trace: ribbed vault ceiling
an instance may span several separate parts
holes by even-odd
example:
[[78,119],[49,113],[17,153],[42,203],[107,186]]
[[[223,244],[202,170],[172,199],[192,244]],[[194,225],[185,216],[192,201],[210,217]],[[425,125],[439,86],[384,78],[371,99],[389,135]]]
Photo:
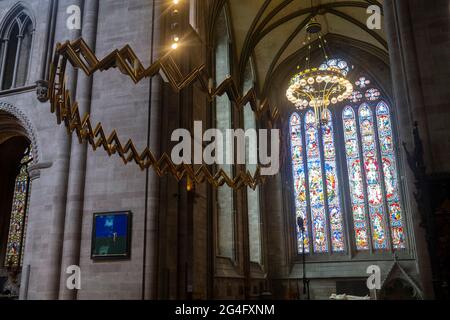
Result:
[[228,0],[231,19],[231,25],[236,53],[239,59],[239,69],[242,76],[250,57],[253,57],[258,86],[261,90],[264,85],[278,65],[290,56],[302,48],[302,44],[305,38],[305,26],[314,15],[322,25],[324,35],[335,34],[364,42],[383,50],[387,51],[386,39],[382,30],[369,30],[365,24],[368,18],[367,7],[371,5],[378,5],[382,7],[383,1],[369,0],[350,1],[338,0],[313,0],[313,10],[310,0]]

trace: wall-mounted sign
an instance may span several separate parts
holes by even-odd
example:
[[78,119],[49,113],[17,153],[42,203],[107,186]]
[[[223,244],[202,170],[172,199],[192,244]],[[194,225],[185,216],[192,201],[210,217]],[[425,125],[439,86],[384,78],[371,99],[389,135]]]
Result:
[[94,213],[93,220],[92,240],[91,259],[122,259],[130,257],[131,245],[131,229],[132,213],[129,211],[121,211],[123,212]]

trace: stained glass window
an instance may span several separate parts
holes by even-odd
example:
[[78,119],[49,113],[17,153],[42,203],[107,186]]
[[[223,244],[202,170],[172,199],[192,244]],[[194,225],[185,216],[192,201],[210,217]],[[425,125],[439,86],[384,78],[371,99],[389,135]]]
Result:
[[371,82],[368,78],[367,80],[366,77],[360,77],[355,83],[357,87],[361,88],[362,89],[366,88]]
[[373,245],[374,249],[386,249],[388,246],[386,233],[385,214],[383,204],[383,194],[381,182],[380,169],[376,145],[373,114],[370,108],[367,104],[363,104],[359,109],[360,128],[362,144],[363,156],[367,188],[367,193],[369,208],[369,214],[371,223],[372,237]]
[[[381,100],[381,93],[379,89],[371,87],[365,91],[364,97],[367,101],[360,105],[348,106],[343,110],[343,120],[347,162],[356,246],[357,250],[368,250],[370,235],[373,249],[377,250],[390,248],[399,249],[405,248],[405,232],[402,220],[402,209],[395,153],[393,133],[390,110],[387,104]],[[360,77],[355,84],[361,88],[366,88],[372,82],[365,77]],[[366,214],[368,214],[371,235],[368,231]],[[355,114],[355,109],[358,113],[358,120]],[[349,98],[349,102],[357,102]],[[362,154],[358,150],[361,146]]]
[[[297,226],[297,238],[298,252],[301,253],[304,242],[306,253],[345,252],[347,238],[352,242],[356,251],[383,250],[391,249],[400,250],[406,248],[406,235],[400,189],[393,127],[390,109],[387,103],[383,101],[381,92],[367,76],[359,76],[355,82],[355,92],[342,107],[332,108],[342,120],[342,128],[333,126],[333,113],[327,109],[326,122],[317,124],[314,111],[309,109],[301,113],[295,112],[290,119],[291,148],[296,214],[304,219],[306,232],[303,239]],[[343,184],[339,177],[341,167],[345,167],[348,174],[348,184]],[[332,63],[338,66],[340,59],[334,59]],[[351,226],[347,234],[344,225]],[[344,208],[350,208],[347,215]],[[345,205],[349,199],[349,206]],[[345,163],[340,163],[341,158]]]
[[322,135],[324,151],[325,175],[326,179],[328,207],[330,223],[332,250],[335,252],[344,251],[343,220],[340,202],[339,185],[337,173],[336,151],[334,137],[334,129],[331,112],[327,110],[327,123],[322,126]]
[[[315,113],[311,110],[304,115],[304,123],[302,124],[303,117],[296,113],[291,116],[290,127],[291,153],[292,157],[294,189],[296,212],[296,216],[303,218],[305,225],[305,234],[304,239],[297,225],[297,238],[298,252],[302,252],[302,239],[305,246],[305,252],[310,252],[311,249],[316,253],[330,252],[330,244],[332,253],[345,251],[345,247],[342,209],[340,201],[340,187],[336,157],[335,134],[331,112],[327,114],[327,122],[317,127]],[[305,148],[303,148],[303,136],[304,138]],[[311,235],[307,232],[310,227]],[[312,249],[310,246],[310,238]]]
[[328,252],[327,230],[326,232],[327,220],[325,212],[324,186],[323,182],[321,156],[320,153],[318,131],[316,124],[316,120],[314,112],[311,110],[306,113],[305,121],[306,143],[307,160],[308,174],[309,190],[312,224],[312,237],[314,252]]
[[360,102],[362,100],[363,96],[361,92],[357,90],[354,90],[350,98],[350,100],[354,103]]
[[380,91],[378,89],[372,88],[368,90],[367,89],[365,96],[367,100],[371,101],[375,101],[379,99],[381,95]]
[[27,213],[29,196],[30,182],[28,172],[28,167],[32,160],[31,155],[31,150],[28,149],[21,162],[20,170],[15,182],[15,187],[14,191],[9,230],[5,263],[5,266],[10,267],[19,267],[22,263],[25,242],[25,238],[27,219]]
[[377,106],[376,112],[377,114],[378,134],[383,166],[384,181],[385,185],[386,198],[388,205],[391,235],[393,247],[397,249],[405,248],[405,238],[402,220],[402,211],[400,199],[396,163],[396,159],[394,150],[392,126],[390,117],[389,108],[385,102],[380,102]]
[[308,218],[307,213],[306,183],[303,156],[302,129],[300,116],[295,112],[291,117],[290,125],[292,165],[293,173],[296,214],[296,218],[301,217],[304,221],[305,232],[303,237],[298,225],[297,228],[297,240],[298,252],[302,252],[303,248],[302,240],[304,243],[305,253],[309,252]]
[[325,69],[328,67],[335,67],[339,68],[344,75],[346,75],[352,70],[347,62],[348,61],[343,60],[338,58],[339,59],[330,59],[325,62],[321,65],[320,65],[319,69]]
[[344,132],[345,146],[349,176],[349,181],[352,213],[353,217],[354,229],[356,248],[359,250],[365,250],[369,249],[368,236],[365,201],[364,186],[360,156],[356,117],[353,108],[348,106],[343,110]]

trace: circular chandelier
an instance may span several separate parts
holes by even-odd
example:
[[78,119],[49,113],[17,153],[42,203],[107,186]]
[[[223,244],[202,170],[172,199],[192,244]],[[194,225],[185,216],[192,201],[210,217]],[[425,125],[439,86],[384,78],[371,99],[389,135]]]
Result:
[[[324,122],[328,122],[327,117],[327,111],[328,107],[339,103],[349,98],[353,92],[353,85],[346,77],[347,75],[346,66],[341,66],[336,63],[330,63],[329,57],[326,47],[326,42],[321,33],[322,29],[321,24],[313,19],[306,27],[306,41],[302,44],[307,45],[308,51],[305,68],[291,78],[286,94],[287,99],[299,110],[303,110],[309,108],[314,108],[317,123]],[[318,68],[314,68],[310,67],[312,40],[315,35],[323,52],[326,61]]]

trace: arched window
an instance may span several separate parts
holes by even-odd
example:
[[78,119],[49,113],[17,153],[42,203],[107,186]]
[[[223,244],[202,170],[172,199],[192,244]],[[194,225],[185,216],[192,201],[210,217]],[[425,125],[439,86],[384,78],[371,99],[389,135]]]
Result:
[[[316,117],[314,111],[310,110],[304,114],[304,123],[302,127],[302,117],[296,112],[291,117],[290,125],[291,137],[291,150],[293,165],[293,176],[297,217],[301,216],[305,224],[305,235],[303,239],[306,252],[324,253],[329,251],[331,246],[332,252],[341,252],[345,250],[343,224],[336,159],[335,132],[331,112],[327,113],[328,122],[319,129],[316,124]],[[298,251],[303,252],[302,236],[297,226],[298,238]],[[305,148],[302,149],[304,136]],[[309,238],[311,233],[311,242]]]
[[[260,189],[257,185],[254,190],[247,186],[247,208],[248,218],[249,240],[250,261],[256,263],[262,264],[262,250],[261,227]],[[246,138],[246,168],[253,176],[255,173],[257,168],[256,161],[258,158],[258,152],[257,145],[250,143]],[[249,102],[243,107],[244,130],[257,130],[257,122],[253,111]],[[254,87],[254,73],[252,64],[252,60],[250,60],[245,72],[244,89],[244,94]]]
[[22,265],[23,259],[27,221],[29,197],[30,191],[30,180],[28,172],[28,168],[33,159],[32,158],[32,153],[30,148],[28,148],[20,163],[20,168],[19,173],[15,181],[13,200],[12,204],[10,222],[7,244],[6,250],[5,267],[18,267]]
[[12,88],[24,86],[27,80],[28,70],[31,53],[32,39],[34,31],[33,23],[25,8],[19,5],[8,13],[1,27],[0,33],[1,39],[0,62],[0,82],[1,90],[7,90]]
[[[226,257],[231,259],[235,259],[235,223],[234,194],[232,189],[224,187],[217,190],[217,216],[218,252],[219,256]],[[219,84],[224,81],[231,72],[230,55],[230,37],[228,19],[225,6],[221,12],[216,24],[215,37],[216,41],[215,48],[215,83]],[[216,98],[215,111],[215,127],[223,132],[233,127],[232,114],[232,106],[226,94]],[[218,170],[223,169],[229,176],[233,176],[233,168],[231,164],[218,165]],[[229,149],[225,148],[224,159],[228,158],[226,153]],[[224,147],[227,143],[224,141]]]
[[[313,110],[292,113],[290,120],[290,138],[296,215],[303,218],[305,225],[304,239],[297,225],[297,240],[298,252],[302,253],[302,240],[304,241],[305,253],[337,253],[345,251],[347,243],[353,243],[357,251],[400,249],[406,248],[406,241],[394,139],[394,134],[390,109],[380,92],[367,77],[360,76],[355,83],[355,90],[351,98],[340,106],[333,107],[333,114],[328,110],[326,123],[316,124],[316,118]],[[334,59],[338,66],[348,68],[348,64],[340,59]],[[335,125],[336,121],[342,121],[342,127]],[[348,225],[351,229],[346,231],[343,225]],[[349,213],[343,212],[349,207]],[[342,183],[345,178],[349,183]],[[340,172],[341,168],[347,169]]]

